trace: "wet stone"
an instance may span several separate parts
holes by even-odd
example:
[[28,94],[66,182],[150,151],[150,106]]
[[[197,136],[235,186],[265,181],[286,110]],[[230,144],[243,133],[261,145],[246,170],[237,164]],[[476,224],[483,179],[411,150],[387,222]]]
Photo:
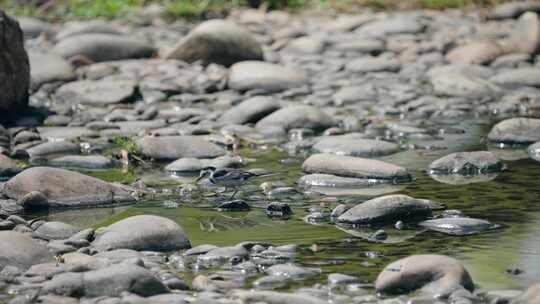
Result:
[[388,195],[369,200],[354,207],[348,210],[337,218],[337,222],[342,224],[363,225],[379,223],[390,223],[399,220],[411,222],[424,219],[430,217],[432,213],[431,205],[427,200],[417,199],[404,195]]
[[80,231],[80,229],[70,225],[60,222],[46,222],[38,227],[34,232],[33,235],[36,238],[48,240],[54,240],[67,239]]
[[245,201],[241,200],[236,200],[232,201],[229,201],[221,203],[217,208],[218,211],[226,212],[227,211],[246,211],[250,210],[250,206]]
[[53,159],[48,162],[49,165],[57,167],[77,168],[82,169],[99,169],[103,170],[113,168],[113,163],[111,159],[107,157],[99,155],[86,155],[82,156],[76,155],[72,155],[70,156],[65,156]]
[[150,57],[155,53],[155,49],[147,43],[143,42],[139,39],[117,35],[101,33],[90,33],[67,37],[58,42],[53,48],[53,52],[67,59],[77,56],[82,56],[91,62],[98,62],[114,60],[137,58],[146,58]]
[[526,144],[533,143],[540,140],[540,119],[524,118],[510,118],[497,123],[488,134],[488,139],[493,142],[503,143]]
[[317,141],[313,148],[317,153],[329,153],[339,155],[365,157],[380,156],[394,153],[399,151],[399,147],[397,144],[384,141],[360,138],[356,138],[349,135],[345,135],[341,136],[335,136],[323,137]]
[[293,212],[289,205],[285,203],[275,202],[271,202],[273,203],[269,203],[267,207],[265,212],[268,217],[286,218],[291,216]]
[[431,230],[452,235],[467,235],[479,233],[488,230],[496,228],[497,226],[485,220],[465,217],[449,217],[439,219],[427,220],[419,223],[420,226]]
[[476,152],[462,152],[450,154],[439,159],[430,164],[429,171],[432,174],[456,174],[471,175],[498,172],[500,172],[504,167],[503,163],[491,152],[485,151],[478,151]]

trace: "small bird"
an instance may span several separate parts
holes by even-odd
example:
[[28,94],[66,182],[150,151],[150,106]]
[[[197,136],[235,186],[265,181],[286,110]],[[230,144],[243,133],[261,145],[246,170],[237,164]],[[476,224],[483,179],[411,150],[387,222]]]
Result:
[[212,184],[220,186],[227,188],[234,188],[235,190],[230,199],[234,198],[234,197],[238,191],[238,187],[243,185],[248,179],[255,177],[271,176],[276,174],[266,174],[260,175],[250,172],[237,169],[227,168],[218,168],[211,166],[202,169],[199,176],[195,182],[197,182],[206,177],[207,177]]

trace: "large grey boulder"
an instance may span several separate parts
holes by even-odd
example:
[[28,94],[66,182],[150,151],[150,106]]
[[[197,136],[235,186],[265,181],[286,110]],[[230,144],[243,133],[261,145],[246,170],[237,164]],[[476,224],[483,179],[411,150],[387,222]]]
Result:
[[76,297],[84,297],[117,296],[124,292],[129,292],[145,297],[159,294],[168,293],[167,287],[148,270],[142,267],[126,263],[122,263],[105,268],[97,270],[80,273],[69,272],[57,275],[51,280],[44,283],[42,287],[42,293]]
[[307,83],[306,75],[303,72],[283,66],[271,63],[260,61],[242,61],[231,66],[229,75],[228,86],[233,89],[243,91],[257,89],[268,92],[277,92],[292,88],[299,87]]
[[53,52],[61,56],[67,60],[76,56],[82,56],[94,62],[98,62],[127,59],[150,58],[156,51],[149,43],[143,42],[139,39],[118,35],[101,33],[95,34],[84,34],[71,36],[60,41],[53,47]]
[[505,46],[508,52],[531,54],[536,54],[540,49],[540,19],[537,13],[529,11],[522,14],[518,20],[514,29],[511,34],[506,46]]
[[204,158],[212,158],[225,155],[226,151],[222,148],[199,137],[195,136],[164,136],[156,137],[146,136],[139,140],[138,144],[141,149],[142,154],[147,157],[159,160],[171,160],[185,157]]
[[0,269],[2,269],[6,266],[10,265],[24,269],[28,269],[32,265],[50,262],[54,262],[54,255],[48,250],[46,246],[39,243],[25,234],[13,231],[0,231]]
[[119,187],[107,182],[76,172],[57,168],[45,167],[32,167],[18,174],[5,183],[3,190],[3,194],[12,199],[19,200],[28,193],[34,191],[40,191],[46,196],[50,207],[73,207],[96,206],[104,205],[121,202],[133,202],[134,199],[129,192]]
[[367,178],[388,180],[395,181],[408,181],[412,178],[405,168],[392,164],[378,160],[355,157],[347,156],[341,156],[329,154],[315,154],[306,159],[302,166],[303,171],[310,173],[315,173],[330,174],[348,177]]
[[177,59],[189,62],[200,60],[207,64],[212,63],[216,63],[228,66],[240,61],[251,60],[263,60],[263,53],[260,43],[247,31],[243,28],[235,24],[228,21],[215,19],[204,22],[199,25],[194,29],[167,54],[164,57],[168,59]]
[[293,106],[285,107],[274,112],[257,122],[255,126],[258,130],[264,130],[273,127],[279,127],[285,130],[296,128],[307,128],[319,130],[327,128],[335,125],[334,119],[329,115],[320,109],[316,107],[304,105],[297,105]]
[[495,156],[492,152],[486,151],[476,151],[472,152],[460,152],[447,155],[432,162],[429,167],[429,172],[432,174],[464,174],[468,175],[489,173],[494,172],[499,172],[503,170],[504,165],[500,159]]
[[20,111],[25,110],[28,105],[28,101],[30,84],[30,71],[28,55],[24,47],[24,42],[23,33],[17,21],[5,14],[6,13],[0,9],[0,111],[0,119],[9,120],[19,113]]
[[494,142],[525,144],[533,143],[540,140],[540,119],[526,118],[511,118],[502,121],[493,126],[487,137],[489,141]]
[[119,249],[129,249],[141,251],[169,251],[192,248],[190,242],[187,236],[181,227],[173,221],[166,218],[150,215],[140,215],[127,218],[102,229],[96,231],[95,239],[92,245],[100,251]]
[[478,99],[495,96],[501,93],[500,88],[485,79],[490,75],[486,70],[476,68],[475,66],[466,67],[458,65],[449,65],[447,66],[438,66],[429,70],[428,75],[433,87],[433,90],[436,95],[443,96],[462,97],[472,99]]
[[467,270],[456,260],[450,257],[439,255],[413,255],[408,257],[398,260],[387,265],[379,275],[375,283],[375,287],[378,292],[393,294],[401,294],[420,289],[422,293],[430,296],[443,298],[447,297],[454,291],[464,288],[470,291],[474,291],[474,284]]
[[338,217],[337,221],[342,224],[365,225],[379,223],[379,224],[393,222],[400,220],[406,222],[425,219],[432,215],[432,203],[427,200],[414,198],[404,195],[388,195],[369,200],[363,203],[359,204],[348,210]]

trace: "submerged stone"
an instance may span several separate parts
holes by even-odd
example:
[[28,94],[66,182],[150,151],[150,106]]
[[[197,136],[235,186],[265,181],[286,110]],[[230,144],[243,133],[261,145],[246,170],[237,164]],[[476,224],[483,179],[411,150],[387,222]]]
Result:
[[463,217],[451,217],[449,218],[444,218],[429,220],[424,221],[419,223],[420,226],[431,230],[452,235],[466,235],[479,233],[497,227],[488,221],[480,219],[471,218]]

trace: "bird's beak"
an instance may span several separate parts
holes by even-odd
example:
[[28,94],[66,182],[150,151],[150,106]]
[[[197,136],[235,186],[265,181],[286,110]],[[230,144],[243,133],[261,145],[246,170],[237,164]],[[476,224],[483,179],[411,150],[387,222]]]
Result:
[[195,183],[199,182],[201,180],[205,177],[207,176],[207,172],[201,172],[200,176],[195,180]]

